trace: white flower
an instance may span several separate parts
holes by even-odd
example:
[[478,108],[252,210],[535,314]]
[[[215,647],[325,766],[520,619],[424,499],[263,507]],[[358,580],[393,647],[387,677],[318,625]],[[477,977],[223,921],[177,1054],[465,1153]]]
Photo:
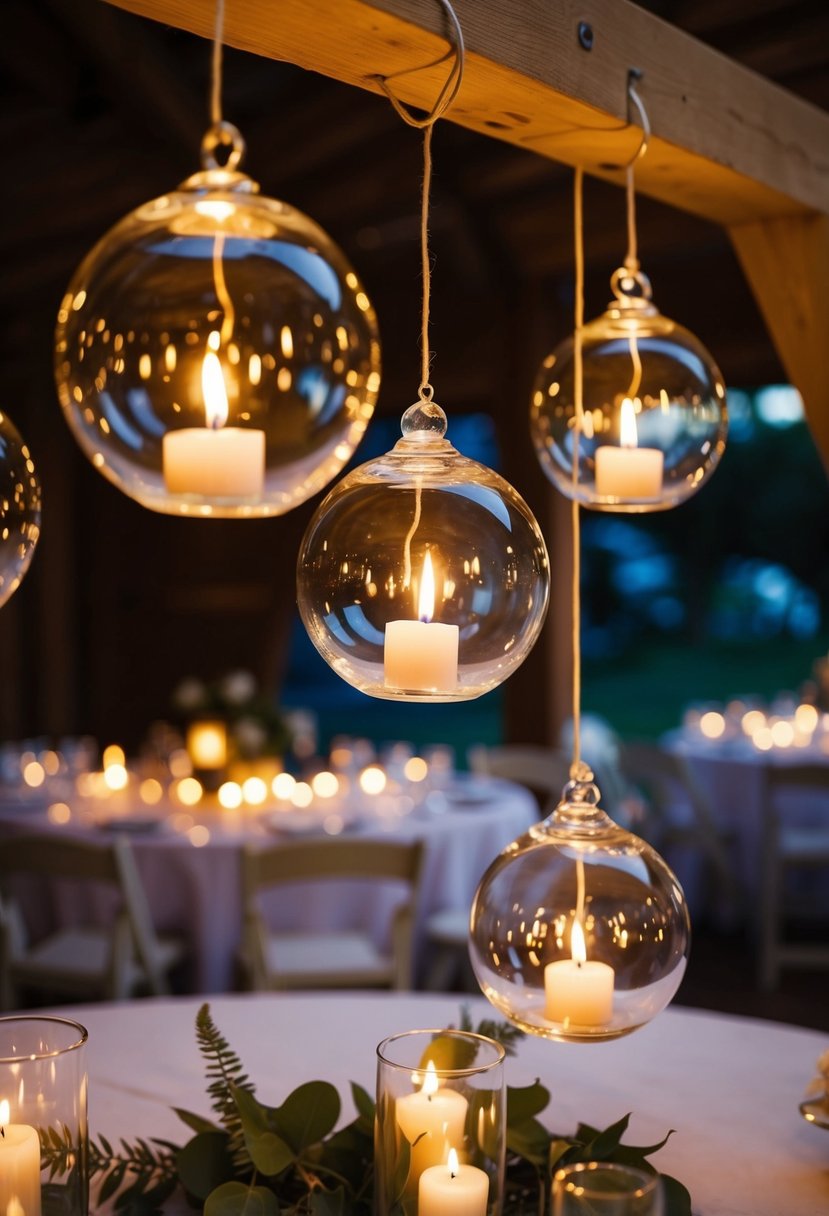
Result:
[[232,705],[243,705],[255,696],[257,689],[257,682],[255,678],[249,671],[239,670],[230,673],[223,678],[220,684],[220,692],[225,701]]
[[250,756],[261,752],[267,742],[267,731],[255,718],[245,717],[238,720],[234,728],[234,735],[242,751]]
[[173,703],[179,710],[188,711],[199,709],[206,703],[206,689],[201,682],[192,677],[184,680],[178,685],[173,694]]

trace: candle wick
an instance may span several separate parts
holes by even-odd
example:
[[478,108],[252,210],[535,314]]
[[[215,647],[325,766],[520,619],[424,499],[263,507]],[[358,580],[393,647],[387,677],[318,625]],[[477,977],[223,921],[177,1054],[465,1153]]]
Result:
[[0,1127],[0,1138],[6,1139],[5,1138],[5,1128],[1,1126]]

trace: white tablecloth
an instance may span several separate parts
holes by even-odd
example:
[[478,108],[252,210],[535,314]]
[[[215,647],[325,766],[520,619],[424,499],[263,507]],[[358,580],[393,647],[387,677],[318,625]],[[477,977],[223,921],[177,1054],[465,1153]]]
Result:
[[[805,1123],[796,1108],[827,1039],[815,1032],[759,1021],[671,1008],[640,1032],[607,1044],[565,1045],[527,1038],[520,1044],[517,1058],[507,1061],[507,1084],[530,1084],[537,1076],[552,1092],[551,1106],[543,1117],[550,1129],[571,1133],[580,1119],[603,1127],[631,1110],[630,1143],[654,1143],[671,1127],[677,1132],[654,1159],[656,1166],[680,1179],[691,1191],[695,1216],[825,1216],[829,1209],[829,1132]],[[276,1105],[298,1084],[317,1078],[336,1083],[343,1100],[343,1121],[353,1117],[347,1082],[355,1080],[373,1094],[376,1044],[389,1034],[409,1029],[445,1026],[459,1017],[458,999],[410,994],[218,997],[210,1005],[218,1026],[239,1053],[263,1100]],[[169,1108],[176,1105],[209,1115],[201,1064],[192,1029],[198,1001],[186,999],[65,1010],[89,1028],[90,1130],[109,1137],[157,1136],[181,1143],[190,1135]],[[481,998],[469,1002],[474,1021],[493,1012]]]
[[[147,893],[157,931],[182,935],[191,947],[193,991],[205,993],[229,991],[233,986],[235,953],[239,945],[242,926],[239,857],[242,842],[272,843],[278,838],[256,824],[233,823],[218,813],[203,819],[211,834],[207,843],[196,846],[189,835],[166,829],[130,836],[141,878]],[[365,818],[359,829],[364,838],[424,839],[427,845],[415,939],[418,968],[422,973],[425,917],[438,909],[469,907],[480,877],[499,851],[538,819],[536,801],[525,788],[495,778],[459,780],[447,799],[439,798],[437,813],[424,806],[407,815]],[[300,899],[295,888],[268,900],[269,918],[283,929],[324,929],[347,922],[353,914],[364,927],[384,926],[398,893],[389,887],[373,888],[327,883]],[[23,812],[0,808],[0,847],[12,847],[2,839],[18,831],[81,834],[99,839],[106,834],[96,827],[56,826],[49,822],[44,808],[29,807]],[[77,920],[92,896],[65,890],[54,892],[56,918]]]

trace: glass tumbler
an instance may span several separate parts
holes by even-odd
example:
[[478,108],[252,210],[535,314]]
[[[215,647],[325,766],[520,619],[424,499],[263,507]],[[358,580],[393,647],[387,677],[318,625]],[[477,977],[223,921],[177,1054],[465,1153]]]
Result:
[[552,1187],[552,1216],[664,1216],[664,1201],[661,1181],[658,1176],[630,1166],[615,1163],[587,1162],[565,1166],[555,1172]]
[[88,1032],[77,1022],[50,1016],[13,1016],[0,1018],[0,1212],[5,1216],[88,1216],[88,1154],[86,1045]]
[[375,1216],[498,1216],[502,1206],[506,1141],[506,1093],[504,1075],[504,1049],[495,1041],[471,1032],[432,1029],[410,1031],[387,1038],[378,1046],[377,1097],[375,1133]]

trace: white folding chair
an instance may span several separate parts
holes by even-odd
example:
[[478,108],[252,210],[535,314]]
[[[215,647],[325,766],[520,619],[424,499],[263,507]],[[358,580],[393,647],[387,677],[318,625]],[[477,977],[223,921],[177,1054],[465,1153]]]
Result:
[[[120,837],[107,844],[68,839],[51,839],[42,835],[5,838],[0,849],[0,1008],[18,1008],[19,991],[32,989],[80,997],[119,1000],[144,990],[155,996],[167,993],[167,973],[185,954],[181,941],[157,937],[129,843]],[[31,940],[23,910],[12,889],[20,881],[70,881],[110,888],[117,901],[117,911],[107,924],[59,928],[39,940]]]
[[[258,990],[382,987],[398,989],[411,989],[413,977],[413,934],[424,848],[420,841],[410,843],[327,839],[275,845],[264,849],[246,846],[242,854],[242,883],[245,919],[242,961],[251,988]],[[320,881],[357,880],[368,883],[393,883],[401,885],[401,897],[393,912],[390,929],[391,949],[385,954],[367,932],[350,931],[339,927],[326,931],[281,932],[269,926],[261,906],[262,894],[287,885]]]

